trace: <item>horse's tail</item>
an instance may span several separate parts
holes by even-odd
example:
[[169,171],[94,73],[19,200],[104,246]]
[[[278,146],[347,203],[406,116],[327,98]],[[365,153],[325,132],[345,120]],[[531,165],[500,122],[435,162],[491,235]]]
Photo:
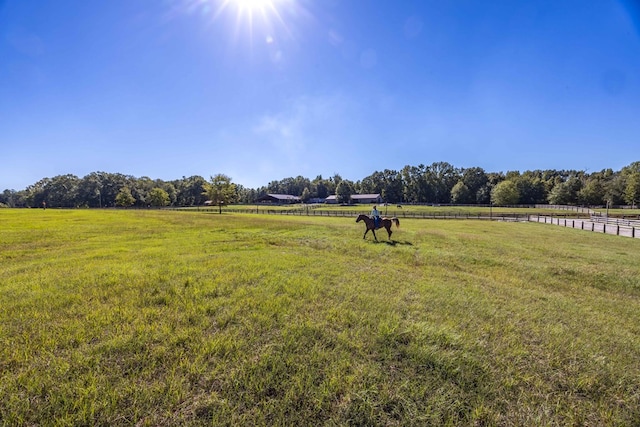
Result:
[[396,227],[399,228],[400,226],[400,222],[398,218],[397,217],[393,217],[392,220],[395,221]]

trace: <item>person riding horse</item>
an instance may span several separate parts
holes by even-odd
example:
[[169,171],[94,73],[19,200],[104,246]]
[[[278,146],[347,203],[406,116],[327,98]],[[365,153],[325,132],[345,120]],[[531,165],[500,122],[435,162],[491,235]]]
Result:
[[376,206],[374,204],[372,211],[371,210],[371,215],[374,221],[374,224],[375,228],[379,228],[380,226],[380,215],[378,211]]
[[[380,218],[378,214],[378,222],[377,227],[374,223],[375,220],[370,216],[365,214],[359,214],[356,220],[356,223],[363,221],[366,226],[365,232],[362,239],[366,238],[368,231],[372,231],[375,240],[377,241],[377,237],[374,231],[378,228],[386,228],[388,235],[388,239],[391,240],[391,235],[392,233],[391,228],[394,222],[397,228],[400,224],[399,219],[395,217],[389,218]],[[375,218],[375,213],[377,213],[377,209],[374,207],[372,214]]]

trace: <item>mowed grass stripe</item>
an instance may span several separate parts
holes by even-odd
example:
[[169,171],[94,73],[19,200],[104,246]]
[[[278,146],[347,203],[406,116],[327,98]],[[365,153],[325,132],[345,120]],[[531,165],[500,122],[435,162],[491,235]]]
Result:
[[391,244],[362,239],[363,227],[350,218],[291,217],[155,211],[32,210],[0,210],[0,424],[205,425],[532,425],[632,425],[640,423],[640,338],[638,241],[537,224],[466,221],[403,220]]

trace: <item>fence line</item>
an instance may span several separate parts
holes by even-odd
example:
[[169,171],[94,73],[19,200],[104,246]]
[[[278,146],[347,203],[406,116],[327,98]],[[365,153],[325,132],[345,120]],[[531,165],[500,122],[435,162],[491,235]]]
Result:
[[618,225],[640,227],[640,220],[633,220],[622,218],[613,218],[605,216],[595,215],[591,215],[590,219],[592,223],[593,222],[615,225]]
[[609,221],[595,221],[580,219],[575,219],[559,218],[548,216],[531,215],[528,221],[563,226],[588,231],[634,238],[640,238],[640,228],[635,224],[621,224],[610,218]]
[[[480,214],[443,212],[423,213],[395,212],[395,216],[399,218],[426,219],[470,219],[515,222],[535,222],[561,226],[588,231],[635,238],[640,238],[640,221],[602,217],[595,215],[591,215],[591,219],[579,219],[572,216],[553,216],[511,213],[488,214],[484,213]],[[237,209],[225,212],[293,216],[349,217],[370,213],[360,210],[351,210],[331,211],[315,209],[277,210],[276,209],[261,209]],[[219,212],[218,208],[200,208],[195,212]],[[166,208],[173,211],[173,208]]]
[[[518,213],[478,213],[440,212],[410,212],[396,211],[391,214],[397,218],[426,219],[471,219],[492,220],[515,221],[527,221],[528,214]],[[242,209],[226,210],[225,213],[260,214],[292,216],[310,216],[333,217],[355,217],[361,214],[369,214],[371,211],[357,210],[339,210],[339,211],[315,209],[291,209],[285,210],[269,209],[262,207],[259,209]],[[219,212],[218,208],[199,208],[197,212]],[[164,208],[172,210],[174,208]]]
[[[503,221],[528,221],[531,214],[523,213],[500,213],[484,212],[480,213],[458,212],[418,212],[394,211],[389,214],[399,218],[420,219],[473,219]],[[333,217],[355,217],[360,214],[364,214],[368,215],[371,211],[358,209],[348,210],[324,210],[316,208],[311,208],[289,209],[285,210],[277,209],[271,209],[261,206],[260,209],[255,208],[224,210],[225,213],[258,214],[293,216],[310,216]],[[201,207],[193,211],[202,212],[211,212],[218,213],[219,209],[216,207]],[[163,208],[170,210],[182,210],[181,208]],[[384,217],[389,215],[382,213]],[[572,216],[567,213],[567,217]]]
[[565,210],[580,213],[592,214],[596,213],[592,209],[583,207],[567,205],[545,205],[537,204],[533,207],[540,209],[544,209]]

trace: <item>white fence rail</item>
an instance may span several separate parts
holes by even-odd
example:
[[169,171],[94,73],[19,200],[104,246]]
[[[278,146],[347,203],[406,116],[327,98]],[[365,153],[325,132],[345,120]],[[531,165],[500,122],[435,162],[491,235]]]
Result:
[[621,218],[613,218],[605,216],[599,215],[591,215],[590,219],[592,223],[593,222],[605,224],[614,225],[631,226],[640,228],[640,220],[633,220]]
[[548,216],[529,215],[529,221],[541,223],[545,223],[589,231],[621,236],[636,238],[640,238],[640,221],[622,220],[614,221],[614,218],[598,217],[591,217],[600,219],[600,221],[596,221],[581,219],[556,218]]
[[547,205],[537,204],[533,206],[538,209],[549,209],[562,210],[571,211],[579,213],[593,214],[595,212],[591,209],[586,207],[573,206],[569,205]]

